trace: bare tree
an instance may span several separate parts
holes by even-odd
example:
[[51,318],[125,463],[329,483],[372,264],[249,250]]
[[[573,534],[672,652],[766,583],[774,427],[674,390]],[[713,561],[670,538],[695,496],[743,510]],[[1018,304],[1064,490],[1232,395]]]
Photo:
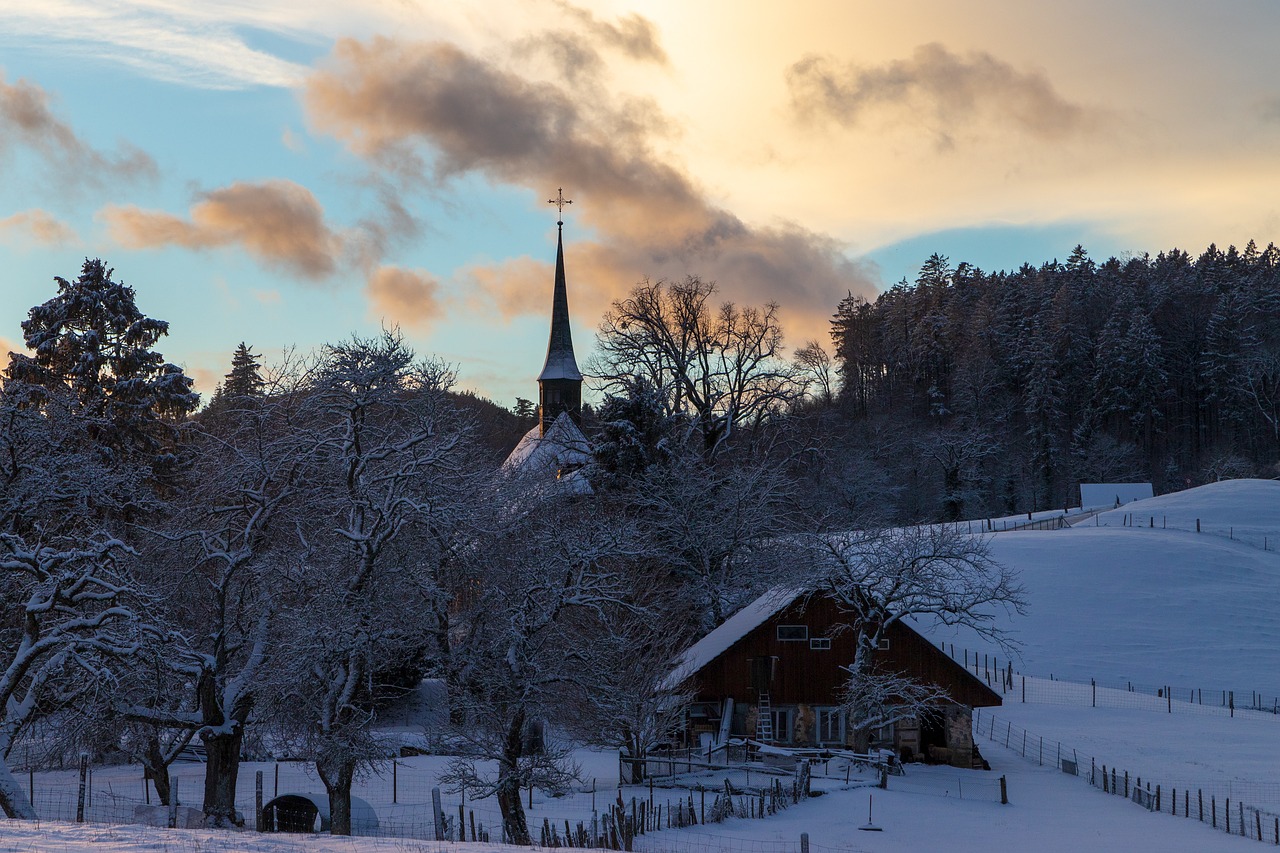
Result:
[[[876,652],[887,629],[904,618],[954,626],[966,626],[980,635],[1005,645],[1008,639],[996,619],[1001,612],[1024,612],[1026,598],[1014,571],[991,558],[984,538],[960,533],[944,525],[815,535],[804,538],[806,572],[814,579],[807,584],[813,593],[829,596],[843,613],[856,640],[854,660],[848,664],[850,693],[867,690],[878,678],[884,682],[869,694],[885,696],[896,694],[910,703],[929,699],[928,687],[909,688],[901,675],[876,669]],[[873,700],[864,708],[855,700],[849,707],[856,715],[850,722],[864,738],[883,711],[875,710],[886,702]]]
[[569,728],[588,743],[620,750],[625,757],[636,760],[631,765],[631,782],[638,783],[646,779],[644,760],[655,746],[672,742],[684,726],[686,712],[695,695],[688,685],[673,677],[679,654],[689,645],[690,625],[672,613],[664,614],[654,606],[639,614],[628,613],[612,625],[590,624],[580,642],[592,644],[594,665],[590,680],[570,700],[576,710]]
[[829,404],[834,400],[835,366],[831,357],[817,340],[810,340],[793,354],[793,364],[807,393],[823,404]]
[[730,301],[714,306],[715,284],[690,275],[683,282],[641,282],[626,298],[615,301],[601,322],[597,337],[597,352],[589,370],[600,379],[603,390],[622,395],[637,375],[661,390],[670,414],[688,414],[701,438],[704,457],[714,459],[738,425],[756,425],[803,392],[803,384],[794,367],[783,360],[783,337],[775,304],[740,307]]
[[703,629],[710,630],[769,585],[778,543],[774,538],[788,528],[795,486],[778,464],[756,464],[748,459],[742,464],[709,464],[695,455],[686,455],[682,460],[651,470],[645,478],[634,483],[630,498],[631,506],[639,512],[654,551],[662,554],[666,570],[675,576]]
[[138,648],[136,610],[131,601],[135,591],[118,559],[131,551],[119,540],[101,532],[81,539],[62,536],[46,538],[38,533],[31,538],[0,532],[0,578],[6,610],[15,615],[0,627],[0,663],[5,667],[0,674],[0,806],[8,817],[33,820],[38,817],[24,790],[11,773],[6,762],[16,740],[39,713],[74,702],[97,681],[109,678],[113,660],[132,654]]
[[465,449],[468,428],[446,397],[454,375],[443,364],[417,360],[396,331],[385,331],[373,340],[356,339],[326,348],[309,389],[304,409],[308,423],[309,467],[305,476],[309,518],[305,523],[310,548],[300,585],[303,595],[287,618],[288,654],[281,658],[277,684],[287,684],[282,701],[295,709],[298,733],[313,758],[329,797],[333,833],[351,833],[350,788],[359,769],[382,754],[370,734],[377,675],[420,654],[434,630],[435,607],[422,607],[421,594],[430,592],[434,579],[396,548],[403,537],[442,508],[434,499],[449,489],[441,484],[455,476]]
[[480,541],[471,553],[475,586],[454,624],[462,636],[454,649],[460,668],[462,722],[454,727],[455,736],[467,746],[463,755],[451,762],[446,780],[476,797],[497,796],[507,842],[529,846],[532,840],[519,794],[527,784],[557,791],[577,776],[566,745],[538,734],[544,720],[562,716],[565,696],[588,688],[590,673],[599,669],[587,659],[595,654],[592,644],[570,640],[583,619],[608,624],[617,610],[633,607],[618,561],[640,552],[632,526],[585,505],[535,492],[532,496],[509,492],[503,497],[508,530]]

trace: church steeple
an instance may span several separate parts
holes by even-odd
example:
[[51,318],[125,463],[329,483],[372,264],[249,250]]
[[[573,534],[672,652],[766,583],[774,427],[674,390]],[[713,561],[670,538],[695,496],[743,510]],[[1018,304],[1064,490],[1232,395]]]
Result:
[[580,416],[582,375],[577,365],[573,349],[569,319],[563,245],[563,206],[573,202],[564,198],[562,190],[558,190],[557,198],[548,201],[559,208],[557,252],[549,345],[544,366],[538,377],[540,408],[540,434],[544,435],[561,412],[568,412],[576,421]]

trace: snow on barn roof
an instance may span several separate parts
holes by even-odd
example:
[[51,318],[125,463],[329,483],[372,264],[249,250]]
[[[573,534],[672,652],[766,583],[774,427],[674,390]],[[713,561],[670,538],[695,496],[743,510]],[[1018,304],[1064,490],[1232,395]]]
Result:
[[666,687],[673,688],[709,664],[754,630],[792,603],[803,594],[804,590],[794,587],[779,587],[772,589],[744,607],[687,649],[677,660],[676,665],[667,679]]

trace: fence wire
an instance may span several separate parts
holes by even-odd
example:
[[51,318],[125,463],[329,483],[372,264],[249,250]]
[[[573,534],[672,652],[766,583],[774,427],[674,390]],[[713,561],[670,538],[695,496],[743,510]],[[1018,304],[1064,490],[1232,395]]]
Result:
[[1236,782],[1200,783],[1143,777],[1062,742],[1030,731],[983,709],[975,709],[974,736],[998,744],[1029,762],[1057,768],[1063,772],[1080,778],[1093,787],[1109,795],[1122,796],[1151,811],[1197,821],[1224,832],[1280,846],[1280,784]]

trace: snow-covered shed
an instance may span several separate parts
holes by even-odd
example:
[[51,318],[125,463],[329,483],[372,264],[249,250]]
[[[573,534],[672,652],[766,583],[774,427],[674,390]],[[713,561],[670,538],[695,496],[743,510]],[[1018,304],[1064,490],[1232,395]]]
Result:
[[[733,735],[793,746],[853,747],[853,735],[840,708],[840,696],[849,676],[843,668],[854,660],[854,632],[838,628],[845,618],[832,599],[792,589],[774,589],[746,606],[683,652],[671,677],[694,690],[688,734],[695,744],[707,738],[722,742]],[[910,759],[921,757],[969,767],[975,755],[971,732],[971,708],[1001,705],[1000,695],[901,620],[890,625],[873,662],[881,668],[943,687],[952,701],[931,717],[880,730],[874,742]]]

